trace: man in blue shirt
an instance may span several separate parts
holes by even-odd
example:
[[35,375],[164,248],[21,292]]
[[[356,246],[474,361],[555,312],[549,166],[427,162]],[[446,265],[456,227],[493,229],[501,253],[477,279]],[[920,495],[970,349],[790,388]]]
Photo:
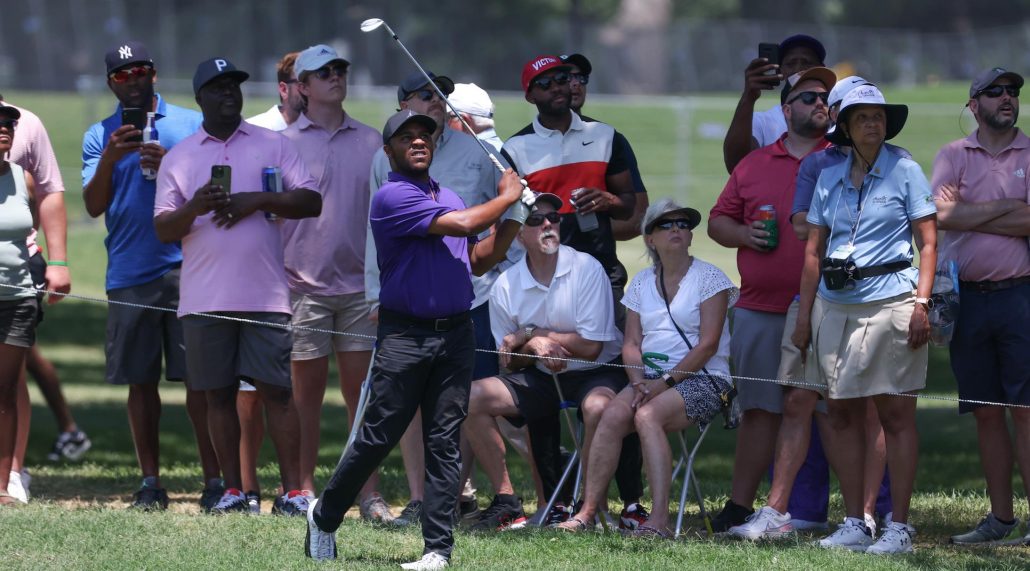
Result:
[[[167,379],[185,381],[185,360],[181,325],[173,312],[143,309],[123,304],[128,303],[175,309],[179,302],[179,273],[182,257],[180,244],[162,244],[156,237],[153,221],[156,181],[145,178],[142,169],[158,170],[166,150],[198,130],[202,120],[199,113],[167,103],[153,90],[157,72],[144,44],[130,40],[109,50],[105,57],[108,85],[119,102],[114,114],[88,128],[83,141],[83,192],[87,211],[93,218],[104,214],[108,235],[105,241],[108,255],[106,288],[110,302],[105,346],[107,383],[129,386],[128,415],[144,485],[134,495],[133,507],[149,510],[167,508],[168,498],[159,478],[159,424],[161,405],[158,389],[163,354]],[[187,391],[187,409],[196,434],[206,486],[201,497],[201,507],[208,510],[222,495],[220,472],[208,432],[207,406],[202,392]],[[122,125],[122,111],[130,107],[155,113],[155,126],[159,136],[159,144],[140,143],[141,131],[132,125]]]

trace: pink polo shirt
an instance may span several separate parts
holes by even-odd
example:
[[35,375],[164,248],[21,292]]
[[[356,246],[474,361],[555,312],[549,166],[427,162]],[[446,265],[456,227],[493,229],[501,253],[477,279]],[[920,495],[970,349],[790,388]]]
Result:
[[296,220],[284,220],[281,227],[284,244],[285,265],[290,289],[296,293],[325,296],[364,292],[364,263],[370,196],[368,191],[372,159],[377,149],[383,147],[380,132],[346,115],[341,125],[331,133],[309,120],[304,113],[299,118],[282,133],[291,141],[315,180],[323,201],[321,217]]
[[[951,142],[942,148],[935,159],[931,183],[935,198],[939,196],[939,187],[945,184],[957,185],[963,202],[981,202],[1006,198],[1027,201],[1030,194],[1028,182],[1030,173],[1030,139],[1020,130],[1011,144],[994,157],[981,146],[975,130],[968,137]],[[958,264],[960,279],[966,281],[997,281],[1030,275],[1030,251],[1026,237],[1013,237],[970,231],[945,231],[939,245],[939,260],[952,259]]]
[[[182,242],[183,262],[181,277],[179,316],[194,312],[230,311],[291,313],[283,256],[283,247],[277,222],[267,220],[262,211],[256,211],[229,229],[215,227],[212,213],[196,218]],[[154,215],[176,210],[190,200],[198,189],[209,182],[212,165],[229,165],[231,169],[231,193],[262,191],[261,173],[264,166],[277,166],[282,170],[283,190],[315,189],[316,185],[291,143],[279,133],[243,122],[225,142],[212,137],[202,128],[172,148],[164,158],[158,174]]]
[[[759,311],[784,314],[799,290],[804,255],[805,243],[796,237],[789,220],[797,177],[802,159],[795,158],[784,148],[784,135],[774,143],[751,152],[737,165],[710,213],[710,217],[727,216],[739,223],[749,224],[758,218],[758,209],[765,204],[772,204],[776,212],[779,244],[775,249],[767,252],[759,252],[749,248],[739,248],[737,255],[738,270],[741,278],[740,296],[735,307]],[[816,153],[830,145],[824,140],[811,151]]]
[[[28,110],[4,101],[4,104],[17,108],[21,114],[9,155],[8,160],[20,166],[34,178],[37,204],[44,195],[52,193],[65,191],[60,171],[48,133],[37,115]],[[30,257],[39,251],[36,241],[37,233],[34,228],[29,234],[27,240]]]

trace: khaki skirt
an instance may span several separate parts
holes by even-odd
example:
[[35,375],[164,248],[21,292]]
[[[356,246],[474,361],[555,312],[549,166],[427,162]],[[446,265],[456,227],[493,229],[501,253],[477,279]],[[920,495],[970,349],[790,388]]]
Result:
[[914,306],[914,296],[906,293],[895,297],[862,304],[838,304],[816,297],[812,314],[812,344],[816,365],[813,369],[818,383],[826,385],[829,399],[845,399],[914,391],[925,388],[928,357],[927,345],[915,350],[910,349],[907,343],[908,329]]

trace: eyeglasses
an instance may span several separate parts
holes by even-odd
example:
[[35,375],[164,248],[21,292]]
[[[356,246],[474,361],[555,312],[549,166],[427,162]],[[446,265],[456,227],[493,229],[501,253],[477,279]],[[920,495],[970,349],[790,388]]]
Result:
[[133,66],[133,67],[121,69],[109,74],[109,78],[116,83],[124,83],[136,78],[150,75],[152,68],[148,66]]
[[813,105],[817,99],[821,100],[823,104],[827,104],[829,95],[829,92],[820,92],[806,91],[800,93],[786,102],[790,104],[800,99],[805,105]]
[[405,98],[405,101],[409,100],[416,97],[422,101],[427,102],[431,101],[436,94],[435,90],[429,89],[421,89],[411,93]]
[[581,85],[587,85],[589,82],[589,75],[582,73],[571,73],[569,77],[573,81],[577,82]]
[[538,78],[533,80],[532,84],[546,91],[551,88],[552,84],[564,85],[570,82],[570,74],[566,72],[559,72],[547,77]]
[[990,98],[997,98],[1002,96],[1003,92],[1008,94],[1012,98],[1018,98],[1020,94],[1020,87],[1012,85],[992,85],[977,92],[977,96],[984,95]]
[[332,74],[339,78],[343,78],[347,73],[348,70],[346,66],[340,65],[328,66],[320,68],[312,72],[312,74],[321,80],[328,80]]
[[6,129],[13,132],[18,125],[18,121],[13,119],[0,119],[0,129]]
[[545,214],[535,213],[528,216],[525,221],[525,226],[534,227],[542,225],[545,219],[553,224],[558,224],[561,219],[561,215],[557,212],[553,211]]
[[657,222],[654,226],[655,228],[663,230],[671,230],[674,226],[678,229],[683,230],[691,229],[690,221],[686,219],[668,219]]

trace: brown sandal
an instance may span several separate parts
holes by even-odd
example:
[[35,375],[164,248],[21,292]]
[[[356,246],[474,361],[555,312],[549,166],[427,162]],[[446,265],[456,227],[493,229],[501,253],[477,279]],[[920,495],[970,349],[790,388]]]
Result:
[[574,533],[583,532],[589,530],[588,524],[574,516],[573,515],[570,519],[557,525],[556,529],[567,532]]

